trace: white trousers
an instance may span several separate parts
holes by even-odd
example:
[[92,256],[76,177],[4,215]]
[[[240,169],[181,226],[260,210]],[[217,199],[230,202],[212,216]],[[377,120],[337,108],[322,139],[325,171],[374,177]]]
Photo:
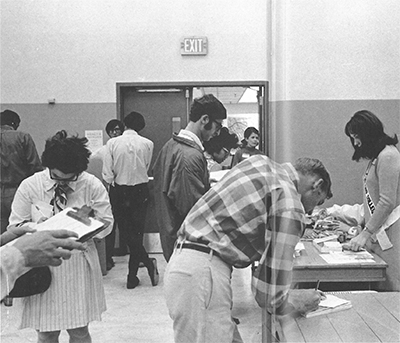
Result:
[[243,342],[232,318],[231,312],[232,308],[231,267],[219,258],[210,254],[189,249],[181,249],[177,247],[168,264],[164,277],[164,288],[167,305],[170,316],[173,320],[175,343],[222,343]]

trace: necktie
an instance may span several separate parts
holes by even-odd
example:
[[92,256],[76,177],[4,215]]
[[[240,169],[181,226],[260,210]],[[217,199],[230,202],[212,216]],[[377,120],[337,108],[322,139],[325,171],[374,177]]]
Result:
[[56,213],[60,212],[66,208],[67,200],[67,187],[69,186],[65,185],[57,184],[54,190],[54,194],[53,198],[50,203],[53,207],[53,212]]

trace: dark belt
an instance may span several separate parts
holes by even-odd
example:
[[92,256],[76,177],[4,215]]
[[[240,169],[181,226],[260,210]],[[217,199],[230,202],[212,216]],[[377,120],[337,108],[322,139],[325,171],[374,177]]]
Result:
[[220,257],[218,253],[210,248],[210,247],[203,245],[193,244],[189,243],[185,242],[187,243],[182,243],[180,246],[178,243],[178,248],[180,247],[184,249],[190,249],[202,252],[209,254],[212,250],[214,256]]

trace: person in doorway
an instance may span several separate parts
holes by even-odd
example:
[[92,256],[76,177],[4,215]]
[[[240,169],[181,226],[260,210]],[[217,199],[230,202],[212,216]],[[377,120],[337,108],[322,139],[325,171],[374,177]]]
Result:
[[279,329],[279,323],[275,323],[276,315],[293,314],[298,312],[302,314],[317,307],[321,297],[320,292],[308,290],[289,291],[292,278],[293,258],[294,248],[305,230],[305,214],[331,196],[331,180],[328,172],[319,160],[306,158],[299,158],[295,164],[279,164],[265,156],[258,155],[250,157],[232,169],[196,203],[187,216],[178,232],[178,241],[164,276],[166,300],[170,315],[174,322],[175,342],[241,342],[240,336],[231,315],[232,301],[232,293],[230,282],[233,267],[244,268],[259,260],[260,264],[255,271],[252,284],[256,300],[261,307],[265,307],[272,316],[272,334],[278,339],[285,340]]
[[209,181],[209,175],[202,142],[207,141],[218,134],[222,126],[222,122],[226,117],[226,110],[222,103],[212,94],[206,94],[200,98],[196,98],[192,103],[189,118],[189,122],[185,129],[176,134],[164,145],[156,159],[153,170],[155,199],[155,206],[163,253],[167,262],[173,251],[177,232],[186,215],[199,198],[210,188]]
[[[52,281],[48,290],[44,293],[23,298],[23,309],[21,325],[21,329],[30,327],[38,331],[38,343],[51,342],[57,342],[61,330],[67,330],[71,343],[90,343],[91,339],[88,326],[91,321],[101,320],[101,315],[106,309],[106,305],[99,259],[93,239],[89,239],[84,245],[84,251],[73,251],[71,258],[56,268],[50,267],[52,275]],[[46,205],[53,208],[54,215],[68,207],[81,207],[85,205],[91,207],[97,215],[110,223],[106,229],[96,236],[101,239],[111,232],[113,219],[108,195],[106,189],[99,179],[85,171],[89,161],[90,152],[87,147],[87,139],[76,136],[68,136],[66,131],[62,130],[46,141],[45,149],[42,155],[42,163],[47,169],[24,180],[19,187],[14,198],[10,220],[10,226],[32,221],[32,205],[39,207]]]
[[[88,169],[90,169],[99,179],[103,180],[102,175],[103,163],[106,152],[106,145],[104,145],[91,155]],[[116,233],[117,222],[115,220],[112,231],[105,239],[106,241],[106,267],[107,271],[111,269],[116,265],[113,259]],[[124,130],[124,125],[121,121],[116,119],[111,119],[106,125],[105,130],[110,139],[121,136]]]
[[248,127],[244,132],[244,139],[241,141],[242,145],[236,152],[233,159],[232,163],[232,167],[236,165],[245,159],[249,157],[254,155],[263,154],[261,151],[256,148],[259,144],[259,132],[256,128],[252,127]]
[[208,169],[210,172],[228,169],[228,166],[225,167],[221,164],[227,159],[230,154],[231,149],[237,148],[238,138],[236,134],[231,134],[228,128],[224,127],[220,131],[219,135],[210,139],[210,140],[203,143],[205,150],[204,154],[207,160]]
[[16,112],[9,110],[4,110],[0,115],[1,132],[0,149],[0,153],[1,171],[0,175],[1,193],[1,233],[4,233],[9,223],[9,218],[11,211],[11,205],[17,189],[21,181],[37,172],[42,170],[42,165],[33,140],[30,134],[23,132],[17,130],[21,121],[19,116]]
[[355,251],[365,247],[380,256],[388,265],[386,273],[386,281],[378,283],[377,289],[387,291],[400,291],[400,266],[399,262],[400,250],[400,153],[396,146],[398,139],[395,134],[392,138],[384,132],[384,126],[378,117],[370,111],[362,110],[355,113],[345,127],[345,132],[354,148],[353,160],[358,161],[362,159],[368,160],[368,166],[363,177],[364,187],[364,222],[360,224],[365,228],[359,234],[350,241],[350,248]]
[[148,174],[154,146],[152,141],[138,134],[145,126],[145,121],[143,115],[137,112],[132,112],[124,118],[125,130],[121,136],[108,140],[103,168],[103,179],[109,186],[110,198],[115,218],[123,240],[129,248],[130,252],[127,282],[127,289],[135,289],[139,283],[137,275],[140,261],[144,264],[147,269],[152,285],[157,286],[159,279],[157,260],[149,257],[143,245],[143,237],[149,196],[148,181]]

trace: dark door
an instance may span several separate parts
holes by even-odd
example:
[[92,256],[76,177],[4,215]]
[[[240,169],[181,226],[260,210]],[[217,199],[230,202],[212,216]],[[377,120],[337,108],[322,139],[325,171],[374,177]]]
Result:
[[121,115],[121,120],[132,111],[140,112],[144,116],[146,123],[146,127],[139,133],[143,136],[148,138],[153,141],[154,145],[153,160],[152,158],[151,168],[161,148],[171,137],[173,132],[179,133],[180,128],[186,127],[188,113],[189,91],[183,88],[175,88],[166,90],[160,89],[146,89],[128,88],[123,95],[123,101]]

